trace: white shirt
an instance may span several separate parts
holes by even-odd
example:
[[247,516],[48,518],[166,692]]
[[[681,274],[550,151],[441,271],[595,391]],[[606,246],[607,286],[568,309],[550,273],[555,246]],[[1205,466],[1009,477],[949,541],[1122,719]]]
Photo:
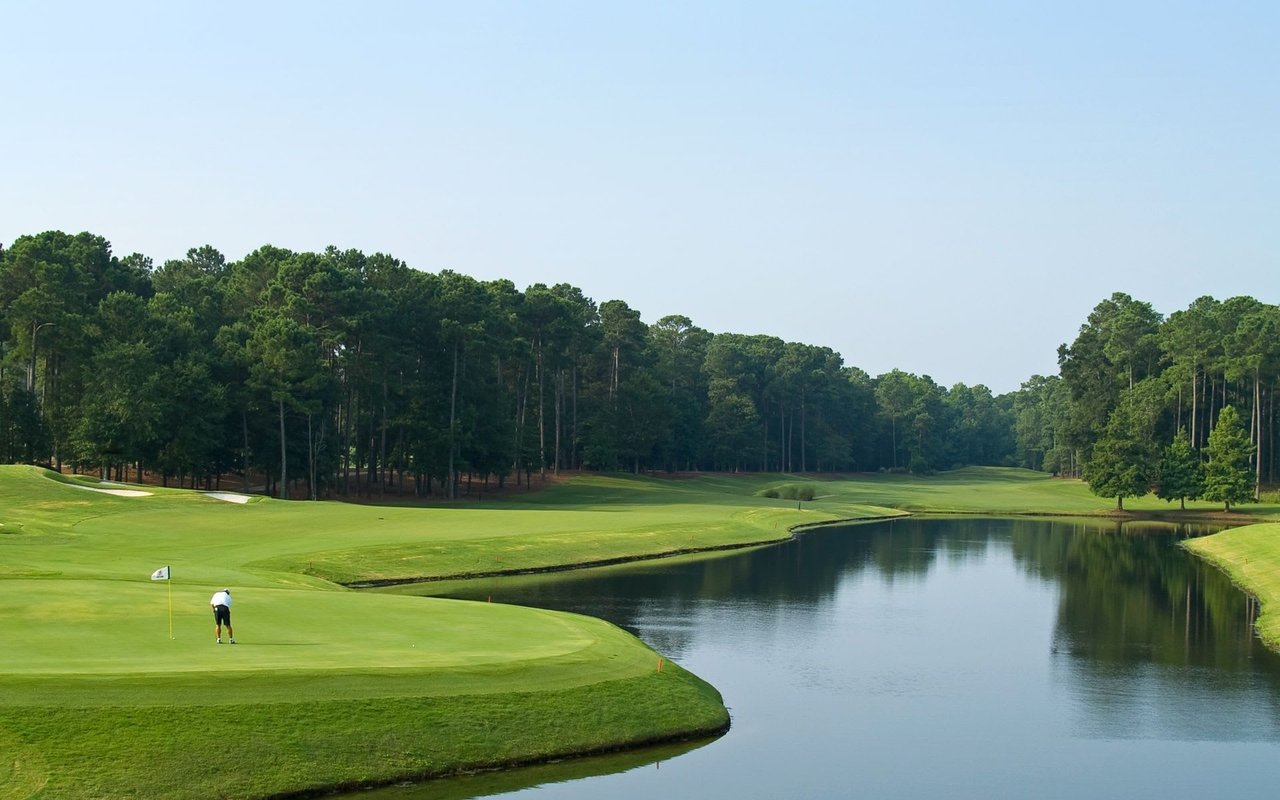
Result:
[[224,591],[216,592],[211,599],[211,605],[214,606],[223,605],[229,608],[231,607],[231,598],[228,592]]

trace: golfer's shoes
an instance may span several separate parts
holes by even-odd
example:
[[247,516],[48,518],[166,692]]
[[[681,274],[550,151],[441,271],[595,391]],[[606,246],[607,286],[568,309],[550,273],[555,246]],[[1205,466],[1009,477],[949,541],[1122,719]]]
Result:
[[216,643],[218,644],[222,644],[222,640],[220,637],[216,639]]
[[236,642],[234,638],[230,638],[229,643],[233,644],[237,643]]

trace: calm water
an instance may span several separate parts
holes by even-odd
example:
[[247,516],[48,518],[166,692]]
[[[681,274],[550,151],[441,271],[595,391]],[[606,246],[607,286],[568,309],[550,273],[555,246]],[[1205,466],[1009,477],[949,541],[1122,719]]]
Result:
[[497,581],[453,590],[450,595],[574,610],[610,619],[717,686],[733,712],[732,731],[705,746],[622,756],[358,795],[370,799],[436,800],[485,796],[517,798],[923,798],[1274,798],[1280,790],[1280,661],[1252,636],[1253,604],[1222,576],[1175,546],[1185,530],[1074,522],[908,519],[811,533],[787,545],[719,558]]

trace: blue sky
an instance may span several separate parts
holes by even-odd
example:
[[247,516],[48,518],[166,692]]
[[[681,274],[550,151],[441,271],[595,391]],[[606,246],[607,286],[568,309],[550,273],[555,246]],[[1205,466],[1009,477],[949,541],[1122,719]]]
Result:
[[452,269],[486,279],[575,284],[598,301],[623,298],[651,322],[676,312],[715,332],[767,333],[832,348],[873,375],[895,368],[1008,392],[1033,373],[1056,373],[1056,347],[1071,340],[1093,305],[1118,290],[1168,313],[1205,294],[1280,302],[1280,4],[1259,2],[533,3],[54,3],[5,8],[0,63],[0,242],[48,229],[89,230],[111,240],[118,255],[139,251],[160,262],[208,242],[235,260],[265,242],[301,251],[334,246],[391,253],[422,270]]

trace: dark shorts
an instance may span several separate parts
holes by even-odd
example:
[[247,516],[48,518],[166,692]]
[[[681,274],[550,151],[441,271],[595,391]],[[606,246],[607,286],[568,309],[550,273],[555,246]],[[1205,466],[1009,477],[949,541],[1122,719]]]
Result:
[[215,624],[224,624],[230,626],[231,624],[231,620],[230,607],[223,605],[219,605],[214,607]]

